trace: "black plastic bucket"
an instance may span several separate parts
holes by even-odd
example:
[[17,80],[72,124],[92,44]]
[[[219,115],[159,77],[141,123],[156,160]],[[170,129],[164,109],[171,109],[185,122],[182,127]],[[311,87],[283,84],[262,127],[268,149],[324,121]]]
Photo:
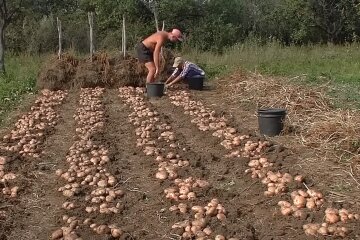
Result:
[[204,80],[204,78],[206,77],[198,75],[200,76],[194,76],[188,79],[188,81],[189,89],[194,90],[203,90]]
[[147,96],[150,98],[158,97],[162,97],[164,94],[164,88],[165,84],[163,83],[148,83],[146,84],[147,90]]
[[260,134],[272,137],[273,136],[279,135],[283,129],[284,125],[284,122],[286,114],[286,110],[284,109],[259,109],[258,112],[258,120],[259,124]]

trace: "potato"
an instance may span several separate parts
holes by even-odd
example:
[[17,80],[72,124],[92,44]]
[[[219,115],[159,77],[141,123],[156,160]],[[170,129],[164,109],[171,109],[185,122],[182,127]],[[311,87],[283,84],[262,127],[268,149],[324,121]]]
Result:
[[305,230],[305,234],[311,236],[316,236],[317,234],[317,230],[316,229],[312,229],[310,228]]
[[74,230],[72,228],[68,227],[63,227],[61,228],[63,232],[63,234],[64,236],[68,235]]
[[182,235],[183,239],[191,239],[192,235],[190,232],[184,232]]
[[326,213],[325,217],[325,221],[332,224],[337,223],[339,220],[340,222],[340,219],[338,215],[334,213]]
[[210,227],[207,227],[203,229],[203,232],[208,236],[212,234],[212,231]]
[[168,175],[169,174],[165,171],[160,171],[158,172],[157,172],[155,177],[160,180],[164,180],[167,179]]
[[285,201],[280,201],[279,200],[278,205],[282,207],[286,207],[290,208],[291,206],[291,204],[289,202]]
[[13,173],[7,173],[9,174],[5,174],[3,177],[4,180],[9,181],[7,180],[12,180],[16,179],[16,175]]
[[112,230],[111,228],[111,233],[112,237],[117,238],[121,237],[123,233],[123,231],[121,229],[117,228],[113,228]]
[[218,215],[217,213],[217,217],[216,215],[217,219],[218,219],[223,222],[224,220],[225,222],[226,218],[225,214],[221,213],[219,213]]
[[90,218],[86,218],[83,222],[84,225],[90,225],[92,221],[92,219]]
[[274,174],[270,174],[269,176],[268,174],[268,178],[273,182],[277,182],[278,180],[278,176]]
[[192,226],[194,226],[205,227],[206,225],[206,220],[204,218],[200,218],[202,219],[199,219],[192,221]]
[[173,212],[179,210],[178,206],[174,205],[173,207],[172,205],[169,209],[169,211]]
[[285,173],[282,177],[283,181],[287,183],[291,183],[293,179],[291,175],[289,173]]
[[74,196],[74,192],[71,190],[64,190],[63,193],[64,196],[69,198]]
[[191,232],[195,234],[200,231],[201,231],[201,227],[197,225],[193,225],[191,228]]
[[329,226],[328,225],[327,230],[329,234],[334,234],[336,231],[337,230],[335,226]]
[[281,210],[281,214],[285,216],[287,216],[291,214],[292,212],[291,208],[287,207],[282,207]]
[[191,201],[196,199],[196,194],[194,192],[190,192],[187,194],[188,200],[190,200]]
[[224,236],[220,235],[217,235],[215,238],[215,240],[226,240]]
[[122,197],[126,194],[125,193],[123,190],[119,189],[115,191],[115,194],[120,197]]
[[316,205],[315,201],[311,198],[312,199],[308,199],[306,203],[306,207],[309,209],[313,209],[317,206]]
[[216,216],[217,215],[217,211],[216,206],[213,206],[211,207],[207,210],[205,214],[209,216]]
[[324,235],[324,236],[328,234],[328,231],[326,227],[320,227],[317,231],[319,234]]
[[55,172],[57,176],[61,176],[63,174],[63,170],[59,169],[57,169],[56,172]]
[[54,240],[59,239],[63,237],[63,230],[61,229],[57,229],[59,230],[54,231],[51,236],[51,239]]
[[211,200],[209,204],[209,206],[212,206],[217,207],[218,203],[219,205],[219,200],[216,198],[215,198]]
[[306,191],[300,190],[296,193],[298,193],[298,195],[300,195],[306,198],[307,197],[309,197],[308,193],[304,192]]
[[64,240],[77,240],[78,238],[77,234],[73,232],[72,232],[69,234],[64,236]]
[[116,179],[112,176],[111,175],[108,179],[108,185],[113,186],[116,184]]
[[301,208],[305,207],[306,203],[306,201],[304,197],[300,195],[296,196],[295,196],[293,200],[294,205],[299,208]]
[[17,197],[17,193],[19,189],[20,188],[16,186],[12,188],[11,187],[10,193],[10,197],[14,198]]
[[100,181],[96,184],[100,187],[107,187],[108,185],[107,181],[103,180]]

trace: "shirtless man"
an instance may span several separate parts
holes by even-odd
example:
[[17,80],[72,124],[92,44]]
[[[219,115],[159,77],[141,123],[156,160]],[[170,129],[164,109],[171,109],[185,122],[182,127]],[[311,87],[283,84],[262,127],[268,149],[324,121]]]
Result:
[[171,32],[161,31],[155,33],[148,37],[136,46],[136,50],[139,61],[145,64],[146,68],[148,69],[148,73],[146,81],[148,83],[154,82],[159,73],[160,61],[160,54],[161,48],[165,43],[168,40],[172,42],[181,41],[183,40],[181,31],[177,29],[173,29]]

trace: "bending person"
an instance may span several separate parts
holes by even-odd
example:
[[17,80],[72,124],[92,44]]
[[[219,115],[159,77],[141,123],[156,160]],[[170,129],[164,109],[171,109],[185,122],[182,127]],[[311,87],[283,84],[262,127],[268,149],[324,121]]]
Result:
[[159,73],[160,61],[160,54],[161,48],[168,40],[172,42],[182,41],[182,33],[177,29],[173,29],[171,32],[161,31],[155,33],[145,39],[140,43],[136,47],[137,56],[140,62],[145,64],[148,71],[148,74],[145,82],[149,83],[154,82],[157,77]]
[[183,60],[181,57],[176,57],[178,58],[175,58],[173,66],[175,69],[174,71],[165,83],[167,87],[171,86],[176,83],[182,80],[188,80],[188,79],[196,77],[201,78],[205,78],[205,73],[200,67],[193,63],[188,61]]

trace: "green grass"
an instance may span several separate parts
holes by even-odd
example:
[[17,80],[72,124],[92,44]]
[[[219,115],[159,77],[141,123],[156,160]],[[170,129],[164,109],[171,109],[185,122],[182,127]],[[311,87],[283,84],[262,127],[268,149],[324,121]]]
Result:
[[243,44],[239,44],[225,51],[224,54],[203,53],[196,51],[188,52],[184,53],[184,57],[193,61],[204,67],[207,72],[210,79],[222,75],[226,74],[236,68],[240,67],[247,70],[259,72],[266,75],[275,76],[284,76],[292,78],[299,76],[308,84],[318,84],[330,81],[332,89],[328,94],[337,100],[336,103],[339,107],[352,106],[360,109],[360,43],[340,46],[330,45],[296,46],[283,46],[276,42],[269,43],[265,45],[260,45],[253,41],[249,41]]
[[[290,78],[298,76],[302,76],[304,84],[319,84],[329,81],[332,87],[328,94],[337,100],[336,102],[338,107],[349,107],[354,106],[360,110],[360,44],[356,44],[339,46],[330,45],[298,46],[289,46],[285,47],[276,42],[269,43],[265,45],[261,45],[254,41],[249,41],[236,45],[226,51],[221,55],[208,52],[199,52],[195,50],[183,54],[185,58],[193,61],[203,67],[210,79],[214,79],[219,76],[223,76],[240,67],[252,71],[256,71],[266,75],[279,76],[286,76]],[[18,106],[25,95],[35,91],[35,85],[41,62],[42,57],[21,55],[22,56],[6,56],[6,74],[0,76],[0,125],[11,110]]]
[[28,56],[6,56],[5,60],[6,68],[6,73],[0,75],[0,126],[8,115],[9,112],[13,110],[14,107],[18,106],[25,95],[35,91],[36,80],[40,66],[41,61],[40,57]]

